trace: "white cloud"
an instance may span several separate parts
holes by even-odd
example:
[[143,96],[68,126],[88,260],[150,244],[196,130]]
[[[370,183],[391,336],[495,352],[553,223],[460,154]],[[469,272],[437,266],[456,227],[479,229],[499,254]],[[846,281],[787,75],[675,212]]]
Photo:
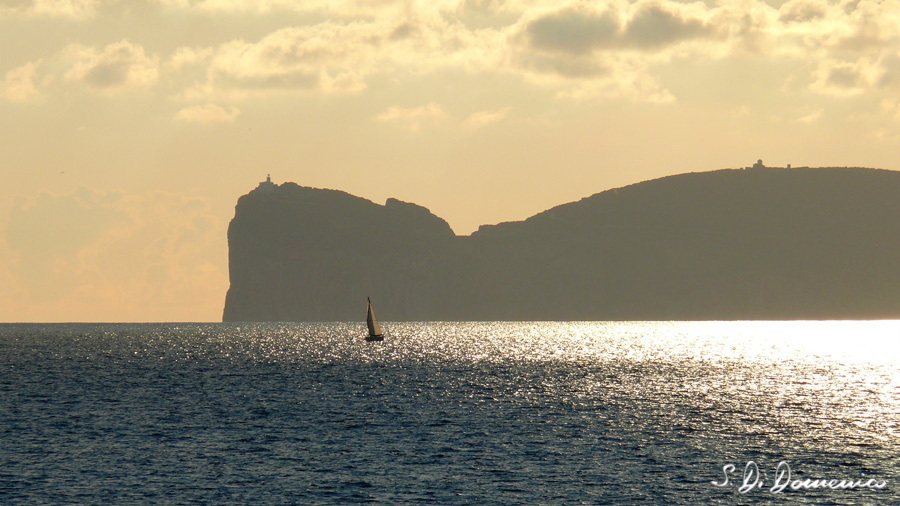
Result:
[[133,44],[126,40],[107,45],[101,49],[76,44],[70,45],[66,52],[68,59],[72,61],[71,66],[64,76],[67,81],[80,83],[95,91],[116,92],[136,88],[143,88],[155,85],[159,79],[159,62],[157,57],[148,57],[141,46]]
[[813,74],[814,80],[809,87],[813,91],[822,94],[844,96],[858,95],[877,84],[884,73],[877,62],[869,58],[863,58],[854,62],[831,60],[825,60],[819,63]]
[[[576,7],[550,8],[540,3],[521,3],[502,9],[470,2],[453,1],[411,5],[399,10],[400,3],[387,1],[378,3],[348,2],[348,12],[367,12],[372,16],[353,20],[344,18],[308,25],[282,28],[254,42],[237,40],[218,46],[209,60],[205,80],[180,93],[185,99],[230,100],[281,93],[311,92],[328,93],[359,93],[367,89],[374,74],[412,76],[457,69],[475,73],[497,73],[519,76],[536,85],[552,89],[557,95],[581,99],[594,96],[656,102],[672,101],[672,96],[652,74],[651,64],[672,58],[671,50],[689,43],[701,48],[703,41],[725,37],[712,26],[713,11],[707,8],[662,0],[645,0],[633,5],[615,3],[611,8]],[[488,28],[469,27],[463,20],[475,4],[486,13],[520,14],[519,20]],[[217,11],[253,11],[256,7],[241,1],[217,2]],[[184,48],[172,62],[205,60]],[[265,11],[288,7],[284,2],[254,4]],[[205,2],[192,4],[191,8],[209,8],[212,4]]]
[[810,124],[814,123],[820,119],[821,119],[824,114],[824,110],[822,108],[818,108],[810,113],[799,118],[799,121],[803,123]]
[[61,17],[79,19],[90,17],[94,15],[99,2],[95,0],[1,0],[0,4],[0,17]]
[[306,0],[300,2],[293,0],[151,0],[166,7],[216,15],[265,15],[275,12],[317,13],[329,19],[342,18],[353,18],[383,16],[387,13],[394,15],[409,8],[408,2],[401,0]]
[[867,53],[890,47],[897,48],[900,41],[900,3],[896,0],[856,0],[846,2],[838,20],[842,24],[846,26],[843,35],[839,40],[837,49],[860,53]]
[[207,124],[210,123],[227,123],[232,122],[239,116],[240,112],[238,108],[231,106],[227,111],[221,106],[214,104],[206,104],[204,105],[197,105],[179,110],[175,116],[176,120],[181,121]]
[[397,123],[405,126],[417,132],[424,125],[432,125],[446,118],[447,114],[439,104],[432,102],[427,105],[413,108],[404,108],[397,106],[392,107],[375,117],[379,121],[384,122]]
[[807,23],[821,20],[826,18],[831,10],[829,3],[821,0],[790,0],[779,7],[779,20],[788,23]]
[[210,58],[214,53],[213,48],[202,48],[180,47],[166,60],[166,69],[170,71],[176,72],[186,67],[196,65]]
[[896,0],[847,0],[840,2],[829,2],[825,0],[790,0],[779,8],[777,18],[770,23],[770,31],[782,48],[792,48],[799,59],[828,58],[832,59],[871,56],[885,50],[896,50],[900,45],[900,3]]
[[193,90],[195,94],[235,94],[242,95],[267,92],[318,91],[329,93],[342,92],[357,92],[366,89],[364,78],[379,61],[375,54],[376,46],[389,35],[382,27],[368,23],[353,23],[346,25],[326,22],[312,26],[282,28],[254,43],[237,40],[223,45],[216,49],[207,71],[207,82]]
[[441,13],[416,6],[388,17],[382,12],[372,18],[329,20],[314,24],[280,28],[256,41],[234,40],[216,47],[209,61],[205,79],[181,94],[186,98],[229,99],[289,93],[314,93],[337,94],[359,93],[368,89],[370,79],[375,75],[418,76],[435,72],[460,69],[469,72],[502,72],[506,56],[504,34],[496,30],[471,31],[456,21],[445,19]]
[[[900,52],[900,0],[843,0],[838,3],[822,0],[790,0],[775,9],[762,0],[741,0],[709,3],[668,0],[617,0],[601,3],[536,0],[447,0],[411,3],[399,0],[314,0],[300,3],[291,0],[151,0],[165,7],[155,12],[164,21],[190,12],[192,16],[210,16],[211,23],[289,11],[286,23],[301,23],[277,28],[257,39],[238,39],[212,46],[182,46],[161,57],[153,53],[153,43],[143,39],[140,45],[124,40],[100,47],[72,46],[59,57],[63,65],[46,56],[40,72],[99,91],[113,93],[130,89],[156,87],[172,96],[199,102],[220,102],[288,94],[357,94],[367,91],[376,79],[387,78],[402,84],[424,75],[458,71],[515,77],[556,96],[581,99],[598,98],[666,102],[676,98],[669,89],[665,65],[721,63],[737,55],[769,59],[775,64],[796,63],[789,77],[814,93],[851,94],[874,87],[871,69],[852,69],[832,62],[856,63],[864,57],[885,68],[885,56]],[[42,0],[9,4],[5,9],[20,11],[72,7],[68,10],[105,15],[114,0]],[[33,96],[36,91],[51,91],[30,67],[8,71],[7,98]],[[900,82],[900,72],[882,68],[881,78]]]
[[472,129],[478,129],[504,120],[512,108],[506,107],[498,110],[490,110],[477,112],[470,115],[465,121],[466,126]]
[[25,101],[39,95],[35,83],[35,79],[40,61],[37,62],[30,62],[22,66],[7,72],[5,76],[5,83],[4,94],[7,99],[14,101]]

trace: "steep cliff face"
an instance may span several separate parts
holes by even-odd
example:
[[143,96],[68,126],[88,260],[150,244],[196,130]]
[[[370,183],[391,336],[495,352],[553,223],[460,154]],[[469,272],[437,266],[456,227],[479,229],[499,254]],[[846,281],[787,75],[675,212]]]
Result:
[[424,208],[392,199],[382,206],[340,191],[313,189],[287,183],[267,192],[257,190],[240,198],[228,230],[230,282],[224,313],[224,321],[355,321],[361,318],[360,302],[370,295],[377,301],[392,300],[390,314],[396,319],[409,319],[430,311],[431,300],[420,295],[435,292],[438,285],[436,274],[445,260],[445,251],[455,238],[448,224]]
[[446,223],[421,207],[392,200],[383,206],[340,192],[283,184],[270,193],[253,192],[241,198],[229,230],[231,285],[226,302],[224,320],[359,321],[366,294],[374,297],[382,320],[818,319],[900,317],[900,172],[865,169],[755,169],[682,174],[611,190],[549,210],[523,221],[483,227],[469,237],[455,237]]

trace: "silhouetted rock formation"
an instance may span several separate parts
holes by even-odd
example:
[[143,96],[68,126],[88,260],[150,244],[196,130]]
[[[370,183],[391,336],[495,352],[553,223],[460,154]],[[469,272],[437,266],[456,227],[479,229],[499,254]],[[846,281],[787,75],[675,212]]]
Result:
[[672,175],[602,193],[545,211],[526,220],[482,227],[470,236],[455,237],[447,223],[421,207],[391,199],[383,206],[338,191],[303,188],[291,183],[251,192],[240,199],[229,232],[230,287],[225,304],[224,321],[359,321],[364,317],[365,297],[371,295],[381,320],[570,320],[817,319],[898,318],[900,310],[900,172],[854,168],[761,168]]

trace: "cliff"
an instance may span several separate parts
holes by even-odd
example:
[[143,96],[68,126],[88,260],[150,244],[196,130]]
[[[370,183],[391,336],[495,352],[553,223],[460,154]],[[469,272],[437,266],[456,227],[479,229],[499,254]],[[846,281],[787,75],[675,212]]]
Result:
[[470,236],[455,237],[447,223],[421,207],[391,199],[383,206],[342,192],[304,188],[288,182],[269,191],[256,190],[240,198],[228,234],[231,285],[226,298],[224,321],[360,321],[366,295],[371,296],[382,320],[595,320],[900,318],[900,172],[850,168],[759,168],[675,175],[604,192],[541,213],[523,221],[484,226]]
[[434,310],[442,278],[433,266],[442,264],[455,237],[448,224],[422,207],[392,199],[382,206],[343,192],[302,187],[286,182],[269,191],[255,190],[240,198],[228,230],[230,286],[226,299],[223,321],[343,321],[360,319],[360,301],[371,295],[378,301],[391,301],[392,311],[384,311],[395,319],[415,319]]

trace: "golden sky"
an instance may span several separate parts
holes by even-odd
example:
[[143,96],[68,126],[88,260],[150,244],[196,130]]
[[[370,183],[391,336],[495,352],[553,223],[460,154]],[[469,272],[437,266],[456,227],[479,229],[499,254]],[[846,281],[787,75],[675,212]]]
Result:
[[900,0],[868,1],[652,0],[592,2],[530,0],[0,0],[0,321],[219,321],[227,285],[226,227],[237,199],[271,173],[274,181],[344,190],[380,203],[390,196],[423,205],[448,221],[458,234],[469,234],[481,224],[523,219],[544,209],[612,188],[670,174],[749,165],[760,157],[769,165],[900,167]]

